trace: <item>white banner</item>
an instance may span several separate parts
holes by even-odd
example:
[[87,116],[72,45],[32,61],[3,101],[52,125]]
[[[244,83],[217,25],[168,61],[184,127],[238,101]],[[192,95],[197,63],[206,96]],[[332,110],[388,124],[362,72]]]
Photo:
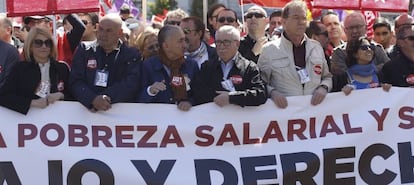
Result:
[[414,89],[393,87],[388,93],[379,88],[355,91],[348,96],[338,93],[330,93],[321,105],[315,106],[310,105],[310,96],[289,97],[287,109],[278,109],[270,99],[265,105],[257,107],[247,107],[229,106],[221,108],[212,103],[194,107],[188,112],[179,111],[175,105],[157,104],[116,104],[107,112],[91,113],[77,102],[58,102],[44,109],[32,108],[26,116],[0,107],[0,184],[17,185],[141,185],[145,184],[186,185],[210,185],[275,184],[293,185],[300,184],[356,184],[409,184],[414,182],[414,158],[412,150],[414,119]]

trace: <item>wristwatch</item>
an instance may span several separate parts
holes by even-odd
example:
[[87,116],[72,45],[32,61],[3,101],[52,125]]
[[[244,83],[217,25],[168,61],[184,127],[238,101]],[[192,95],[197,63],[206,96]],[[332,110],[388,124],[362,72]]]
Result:
[[322,84],[318,86],[318,88],[322,87],[323,88],[328,92],[329,92],[329,90],[328,86],[327,86],[323,84]]

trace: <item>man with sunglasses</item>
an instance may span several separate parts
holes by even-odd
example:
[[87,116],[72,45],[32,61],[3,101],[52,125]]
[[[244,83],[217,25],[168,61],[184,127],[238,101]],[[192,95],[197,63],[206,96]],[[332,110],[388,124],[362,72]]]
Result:
[[391,84],[394,86],[403,87],[414,87],[414,26],[409,24],[410,25],[403,25],[399,27],[398,35],[396,35],[400,53],[389,62],[385,63],[381,71],[380,75],[380,79],[382,79],[382,83],[386,83]]
[[261,72],[262,79],[267,85],[268,93],[270,97],[279,108],[285,108],[289,105],[285,96],[312,95],[311,102],[312,105],[318,105],[323,101],[332,86],[332,77],[325,59],[323,49],[317,41],[308,38],[305,33],[307,24],[307,19],[306,12],[308,11],[306,3],[302,1],[296,0],[286,4],[282,11],[282,22],[284,30],[280,38],[265,45],[258,61],[258,65]]
[[216,21],[217,21],[217,28],[219,28],[224,25],[230,25],[236,28],[240,27],[237,21],[237,14],[234,10],[227,8],[225,8],[218,13]]
[[[402,14],[395,18],[395,24],[394,28],[395,32],[395,35],[398,35],[399,33],[400,28],[405,25],[410,25],[414,24],[414,18],[406,13],[402,13]],[[390,54],[390,58],[392,59],[398,56],[400,53],[401,52],[399,46],[398,41],[398,39],[396,43],[391,50]]]
[[259,56],[262,51],[263,45],[269,41],[270,41],[272,37],[270,35],[266,34],[266,30],[265,30],[267,22],[266,18],[267,14],[263,8],[259,6],[252,6],[246,11],[245,18],[248,31],[248,35],[243,37],[240,42],[239,52],[247,59],[251,60],[256,63],[257,63]]
[[203,41],[205,32],[205,26],[203,22],[199,17],[191,16],[186,18],[182,19],[180,26],[185,34],[185,38],[188,44],[186,49],[185,56],[190,59],[195,60],[200,68],[203,63],[207,61],[216,59],[217,55],[216,50]]
[[[363,14],[359,12],[355,12],[350,14],[345,17],[344,23],[345,31],[348,41],[358,39],[361,37],[366,35],[367,29],[366,25],[367,25],[366,21]],[[341,75],[345,73],[348,68],[347,67],[345,61],[347,57],[346,50],[346,42],[336,48],[333,53],[331,59],[331,65],[330,70],[333,75]],[[384,63],[390,61],[390,59],[381,45],[377,45],[375,48],[375,52],[374,63],[377,67],[377,71],[380,71]]]
[[171,11],[169,11],[166,15],[166,19],[164,21],[164,25],[173,25],[180,26],[181,20],[186,17],[188,17],[188,14],[183,10],[179,8],[176,9]]

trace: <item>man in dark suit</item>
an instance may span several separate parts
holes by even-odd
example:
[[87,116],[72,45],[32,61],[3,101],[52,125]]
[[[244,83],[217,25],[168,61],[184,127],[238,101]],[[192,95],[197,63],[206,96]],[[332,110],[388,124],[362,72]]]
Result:
[[72,69],[70,76],[70,87],[75,98],[87,108],[93,112],[100,111],[105,111],[111,108],[111,104],[122,102],[134,102],[134,98],[140,87],[141,72],[140,57],[138,51],[123,44],[120,39],[123,35],[121,26],[122,21],[118,14],[108,14],[100,21],[97,33],[97,44],[87,45],[83,44],[79,46],[74,55]]
[[241,55],[238,51],[240,43],[240,32],[232,26],[224,25],[217,30],[215,40],[217,52],[219,58],[216,60],[210,60],[202,65],[201,72],[194,85],[194,97],[197,104],[212,102],[216,103],[219,106],[224,106],[230,104],[235,104],[241,106],[257,106],[265,103],[267,96],[264,84],[260,77],[259,69],[254,62],[243,57]]

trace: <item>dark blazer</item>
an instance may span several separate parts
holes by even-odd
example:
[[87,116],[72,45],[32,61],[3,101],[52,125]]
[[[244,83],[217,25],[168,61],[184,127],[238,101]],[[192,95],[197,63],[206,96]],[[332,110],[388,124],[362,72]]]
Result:
[[[11,72],[4,85],[0,90],[0,105],[23,114],[27,114],[31,104],[31,100],[40,98],[35,93],[41,80],[41,74],[40,69],[37,63],[33,61],[29,62],[26,61],[22,62],[17,62],[15,66],[13,67]],[[53,93],[57,92],[61,92],[65,95],[65,99],[69,99],[70,97],[69,85],[68,81],[69,77],[69,69],[67,65],[53,60],[50,63],[50,67],[49,72],[51,83],[50,92]]]
[[[228,75],[228,79],[232,79],[236,92],[232,93],[229,98],[230,103],[242,106],[257,106],[265,103],[267,99],[267,95],[264,83],[261,79],[259,70],[257,66],[254,62],[242,57],[240,53],[237,53],[236,59],[233,66]],[[198,104],[213,102],[214,97],[218,95],[215,91],[226,91],[221,84],[223,80],[223,73],[221,67],[221,62],[217,59],[215,60],[211,60],[203,64],[200,72],[193,87],[194,87],[194,93],[195,103]]]
[[[170,84],[171,78],[168,74],[163,65],[159,56],[154,56],[149,58],[143,62],[143,68],[142,83],[143,87],[137,98],[137,102],[144,103],[167,103],[171,104],[178,103],[173,100],[172,88]],[[191,89],[187,91],[188,102],[189,101],[193,104],[192,91],[192,82],[199,71],[197,63],[193,60],[186,59],[184,64],[180,67],[180,72],[185,75],[190,79],[190,85]],[[160,91],[156,96],[150,96],[147,91],[147,88],[156,82],[160,82],[164,80],[165,81],[166,89],[165,91]]]
[[[70,86],[73,96],[82,104],[89,109],[92,108],[92,102],[97,95],[108,95],[111,99],[111,103],[128,102],[133,102],[136,94],[140,87],[141,69],[141,62],[139,53],[136,49],[130,48],[121,43],[120,47],[107,55],[101,47],[96,45],[88,46],[82,43],[75,52],[73,59],[72,68],[70,76]],[[109,73],[107,87],[95,86],[95,78],[98,70],[101,70],[105,68]]]
[[206,43],[204,44],[206,44],[208,56],[209,60],[218,60],[218,56],[216,50],[216,48],[212,47]]

